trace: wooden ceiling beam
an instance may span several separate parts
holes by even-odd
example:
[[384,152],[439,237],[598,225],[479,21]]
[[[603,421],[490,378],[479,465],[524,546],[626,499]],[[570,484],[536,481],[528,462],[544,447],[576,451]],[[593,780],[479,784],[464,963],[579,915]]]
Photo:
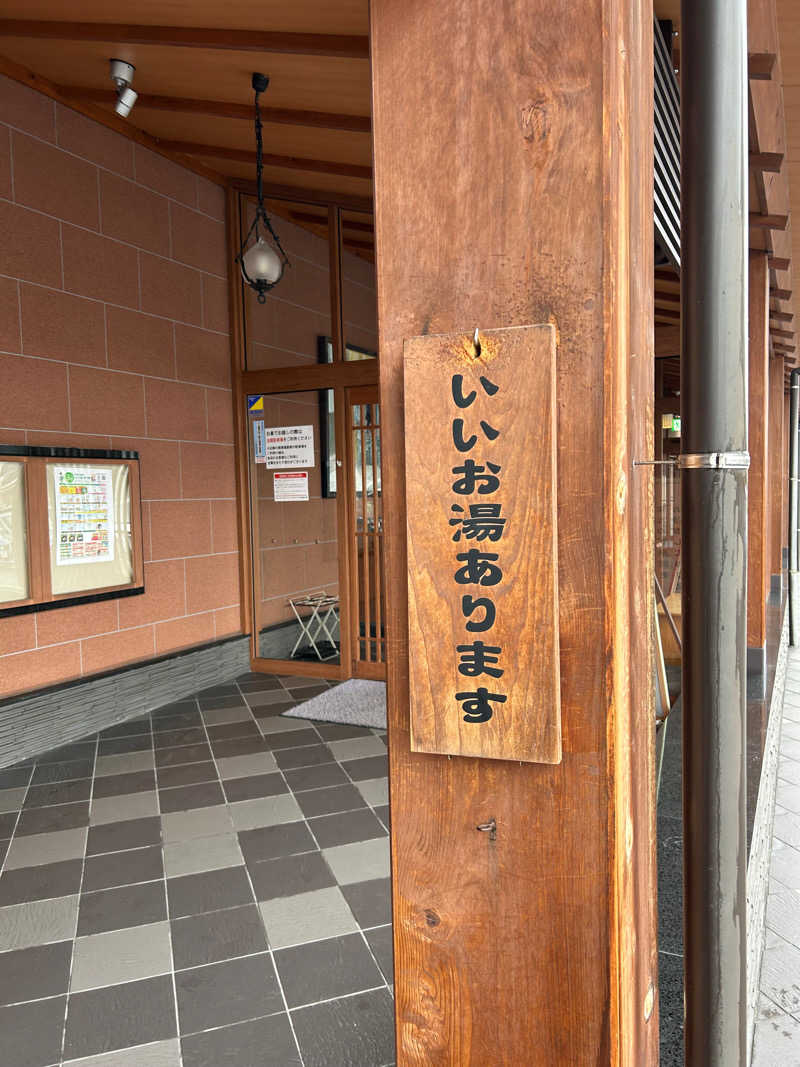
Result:
[[0,36],[34,39],[107,42],[117,44],[131,44],[262,53],[320,56],[369,60],[369,42],[367,36],[283,32],[277,31],[160,26],[131,24],[48,20],[0,19]]
[[792,313],[774,310],[770,311],[770,317],[775,319],[776,321],[787,322],[791,322],[795,316]]
[[749,166],[751,170],[762,172],[775,173],[780,173],[784,158],[783,153],[777,152],[749,152]]
[[[373,196],[316,189],[264,181],[264,198],[280,200],[294,204],[336,206],[349,210],[372,214],[374,210]],[[247,196],[256,197],[256,182],[250,179],[232,178],[228,183],[231,188]]]
[[[320,173],[324,173],[372,180],[372,167],[303,157],[286,156],[264,153],[262,158],[265,166],[269,166]],[[168,151],[186,155],[228,160],[256,164],[256,152],[249,149],[239,149],[230,147],[175,140],[160,139],[160,144]]]
[[770,332],[775,337],[792,339],[795,335],[793,330],[788,330],[771,327]]
[[776,257],[770,255],[769,257],[768,266],[770,270],[781,271],[788,270],[791,262],[789,258]]
[[662,308],[655,308],[655,313],[656,317],[660,317],[671,320],[680,320],[680,311]]
[[654,331],[655,340],[654,351],[655,358],[665,358],[674,356],[680,354],[680,328],[675,325],[664,325],[656,323]]
[[[217,117],[254,122],[254,106],[224,101],[166,96],[156,94],[140,93],[136,103],[137,110],[146,109]],[[364,116],[270,107],[261,104],[261,119],[266,123],[328,129],[369,134],[371,130],[371,120],[369,116]],[[58,88],[65,96],[94,103],[113,105],[116,100],[116,91],[87,87],[62,85]]]
[[770,80],[776,63],[776,55],[773,53],[752,53],[748,55],[748,75],[751,80]]
[[[323,216],[308,212],[289,210],[289,218],[298,222],[314,224],[328,227],[328,220],[327,215]],[[374,228],[373,224],[354,220],[342,219],[341,222],[342,228],[356,232],[360,232],[374,234]]]
[[770,298],[782,301],[790,300],[792,297],[792,290],[776,288],[770,289]]
[[768,214],[750,213],[749,218],[749,225],[753,228],[785,231],[788,224],[788,215],[780,214]]

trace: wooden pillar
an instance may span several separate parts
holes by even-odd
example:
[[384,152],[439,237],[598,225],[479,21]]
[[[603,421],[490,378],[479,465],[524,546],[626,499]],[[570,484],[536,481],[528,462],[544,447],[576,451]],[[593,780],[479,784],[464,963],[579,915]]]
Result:
[[769,371],[769,440],[768,445],[770,490],[769,491],[769,563],[772,592],[780,589],[780,577],[782,573],[782,549],[785,539],[783,531],[783,508],[784,459],[783,454],[785,405],[784,400],[784,362],[782,357],[774,356],[770,358]]
[[766,668],[766,600],[769,594],[770,576],[768,541],[768,463],[767,438],[769,390],[769,322],[768,315],[769,285],[768,259],[765,252],[751,251],[749,257],[749,439],[750,465],[748,481],[748,562],[747,573],[748,589],[747,620],[748,671],[764,675]]
[[[653,457],[652,5],[624,0],[580,0],[564,6],[545,0],[508,0],[499,6],[475,0],[371,0],[371,20],[377,255],[388,599],[388,694],[398,1066],[529,1067],[619,1064],[646,1067],[658,1060],[653,724],[652,469],[633,462]],[[403,342],[413,336],[550,322],[557,338],[558,525],[562,762],[553,766],[410,752],[404,437]],[[496,819],[496,836],[476,829]]]

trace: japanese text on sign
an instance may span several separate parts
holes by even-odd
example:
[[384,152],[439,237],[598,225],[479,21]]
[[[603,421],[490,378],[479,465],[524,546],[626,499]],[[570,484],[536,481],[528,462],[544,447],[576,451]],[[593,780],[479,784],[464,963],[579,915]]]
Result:
[[107,562],[114,560],[114,527],[112,469],[98,467],[76,468],[56,467],[54,473],[57,553],[56,562],[58,566],[94,562]]
[[315,466],[314,449],[314,434],[312,425],[266,428],[265,433],[266,449],[265,454],[266,468],[271,469],[301,467],[311,467]]

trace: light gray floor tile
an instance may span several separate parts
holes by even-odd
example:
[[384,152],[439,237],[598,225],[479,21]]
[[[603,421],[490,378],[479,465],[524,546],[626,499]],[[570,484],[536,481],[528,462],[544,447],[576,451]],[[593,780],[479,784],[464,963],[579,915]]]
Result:
[[779,808],[800,814],[800,785],[796,785],[779,778],[777,783],[776,804],[776,815]]
[[792,812],[775,817],[773,824],[773,836],[777,838],[796,849],[800,849],[800,816]]
[[101,798],[93,800],[90,813],[90,825],[97,825],[151,816],[159,814],[156,794],[152,792],[141,792]]
[[249,709],[243,705],[237,707],[206,710],[201,712],[204,722],[208,725],[220,725],[248,720],[252,719]]
[[26,791],[25,787],[12,789],[0,790],[0,813],[10,812],[19,810],[25,797]]
[[131,753],[98,757],[96,764],[96,769],[95,773],[98,777],[144,770],[153,769],[154,765],[154,757],[151,750]]
[[171,958],[169,922],[159,922],[77,938],[74,948],[71,991],[78,991],[151,977],[171,971]]
[[355,782],[356,786],[368,804],[373,807],[377,807],[389,804],[388,778],[380,778],[371,780]]
[[766,922],[768,927],[787,941],[800,948],[800,892],[789,888],[771,878],[768,888],[766,912]]
[[800,986],[797,981],[800,974],[800,949],[786,941],[769,928],[766,933],[760,980],[760,990],[783,1010],[790,1014],[797,1014],[800,1010]]
[[248,755],[224,757],[216,760],[220,778],[227,779],[261,774],[276,770],[277,766],[274,755],[270,752],[262,752]]
[[800,1063],[800,1023],[781,1010],[763,995],[760,999],[756,1023],[751,1067],[797,1067]]
[[75,936],[79,901],[78,895],[70,895],[0,908],[0,952],[71,939]]
[[229,833],[234,829],[229,810],[224,804],[183,812],[169,813],[161,816],[164,843],[169,843],[213,836]]
[[180,1041],[176,1038],[150,1044],[137,1046],[110,1053],[73,1060],[65,1061],[64,1067],[180,1067]]
[[279,715],[274,716],[268,716],[258,721],[261,731],[266,735],[288,731],[292,731],[296,732],[298,729],[298,720],[295,718],[285,718]]
[[387,877],[390,871],[389,842],[388,836],[365,841],[343,845],[323,850],[323,855],[340,885]]
[[770,871],[770,876],[785,885],[800,892],[800,852],[777,838],[772,839],[772,851]]
[[263,902],[259,905],[267,931],[270,947],[278,949],[357,931],[358,925],[339,887],[331,887],[292,896],[279,898]]
[[281,794],[275,796],[242,801],[231,804],[230,809],[236,831],[241,831],[299,821],[303,819],[303,814],[292,794]]
[[193,838],[189,840],[169,843],[164,846],[164,864],[167,877],[170,878],[241,865],[244,861],[236,834],[229,833],[207,838]]
[[4,865],[7,870],[52,863],[77,858],[82,858],[86,849],[87,828],[77,828],[17,838],[12,840]]
[[386,755],[387,749],[382,740],[374,735],[347,739],[337,741],[326,741],[327,745],[338,761],[352,760],[371,756]]

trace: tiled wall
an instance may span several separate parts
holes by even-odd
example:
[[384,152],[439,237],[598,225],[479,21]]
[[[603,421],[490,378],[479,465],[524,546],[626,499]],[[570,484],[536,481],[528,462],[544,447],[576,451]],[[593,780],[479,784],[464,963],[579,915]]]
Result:
[[219,187],[16,82],[0,78],[0,442],[131,449],[141,452],[146,591],[145,595],[0,620],[0,696],[99,672],[241,631],[240,618],[223,190]]

